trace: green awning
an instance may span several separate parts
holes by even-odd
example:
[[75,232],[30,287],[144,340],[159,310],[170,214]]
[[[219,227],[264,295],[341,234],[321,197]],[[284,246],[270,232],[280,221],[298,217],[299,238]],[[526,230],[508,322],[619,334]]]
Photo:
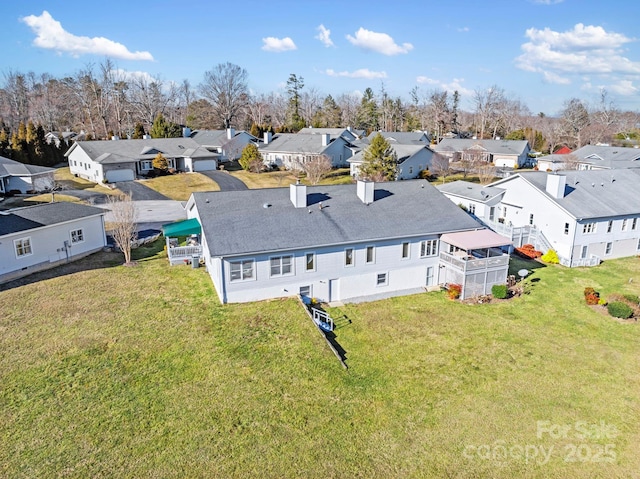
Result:
[[196,218],[192,218],[187,220],[166,224],[162,226],[162,232],[165,237],[179,237],[192,235],[196,234],[200,234],[202,229],[200,223]]

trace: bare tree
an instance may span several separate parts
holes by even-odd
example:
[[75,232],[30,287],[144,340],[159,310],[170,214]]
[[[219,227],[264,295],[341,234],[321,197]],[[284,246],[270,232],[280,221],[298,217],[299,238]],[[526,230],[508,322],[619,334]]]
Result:
[[475,168],[480,182],[483,185],[485,185],[492,182],[496,175],[496,166],[486,163]]
[[444,185],[446,177],[452,174],[453,170],[448,157],[439,153],[434,153],[432,157],[431,165],[430,170],[435,174],[442,177],[443,183]]
[[332,165],[330,158],[326,155],[317,155],[310,160],[304,163],[300,162],[300,166],[306,174],[307,179],[312,185],[316,185],[321,181],[323,177],[331,171]]
[[356,125],[357,114],[360,102],[360,98],[356,95],[352,94],[341,94],[337,99],[337,103],[340,109],[342,114],[341,125],[347,127],[345,126],[350,126],[355,127]]
[[247,81],[248,75],[246,70],[237,65],[227,62],[216,65],[212,70],[204,72],[204,81],[199,86],[200,94],[211,103],[216,116],[225,128],[229,128],[239,113],[247,105],[249,94]]
[[566,104],[561,115],[565,133],[568,143],[574,148],[580,148],[583,144],[583,130],[589,125],[590,121],[589,115],[586,107],[581,100],[574,98],[564,103]]
[[575,155],[571,153],[571,154],[564,155],[564,160],[565,160],[562,165],[562,169],[567,170],[578,170],[580,167],[580,159]]
[[119,196],[109,196],[109,207],[111,211],[111,235],[113,236],[116,246],[123,252],[125,259],[125,265],[130,266],[134,264],[131,260],[131,251],[132,247],[131,243],[137,238],[136,226],[137,212],[130,195],[124,194]]

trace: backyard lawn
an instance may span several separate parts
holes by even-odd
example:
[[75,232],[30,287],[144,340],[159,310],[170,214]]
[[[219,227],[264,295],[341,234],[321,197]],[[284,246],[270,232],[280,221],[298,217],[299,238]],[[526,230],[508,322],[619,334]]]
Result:
[[571,270],[555,266],[536,268],[526,281],[525,296],[499,303],[470,305],[452,302],[442,293],[430,293],[329,309],[337,322],[336,336],[347,355],[348,371],[342,368],[296,300],[289,299],[237,305],[220,305],[205,269],[168,265],[160,243],[136,251],[138,267],[123,267],[121,255],[102,252],[52,273],[42,273],[0,289],[0,477],[118,477],[194,478],[229,477],[494,477],[498,478],[531,477],[637,477],[640,466],[640,324],[620,322],[584,305],[583,288],[593,286],[604,297],[615,292],[640,293],[640,261],[636,258],[606,262],[600,268]]
[[187,201],[193,192],[208,191],[219,191],[220,188],[216,182],[206,176],[199,173],[183,173],[174,175],[162,176],[143,180],[142,184],[164,195],[173,200],[180,201]]

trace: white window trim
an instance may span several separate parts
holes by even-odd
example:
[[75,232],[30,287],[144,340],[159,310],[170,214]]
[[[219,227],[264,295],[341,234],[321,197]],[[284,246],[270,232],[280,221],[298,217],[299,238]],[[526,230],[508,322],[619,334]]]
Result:
[[[71,244],[77,244],[82,243],[85,241],[83,228],[78,228],[74,230],[69,231]],[[80,232],[81,239],[77,240],[74,240],[74,233],[78,233],[76,232]]]
[[622,220],[621,231],[627,231],[628,227],[628,221],[626,218]]
[[610,256],[612,253],[613,244],[612,242],[608,242],[606,243],[605,244],[605,251],[604,255],[606,256]]
[[[241,282],[256,281],[256,263],[254,259],[244,259],[242,260],[237,260],[229,261],[229,282],[237,283]],[[245,278],[244,275],[244,263],[248,262],[252,263],[252,276]],[[232,279],[232,267],[235,263],[240,265],[240,278],[236,279]]]
[[[355,265],[355,249],[353,248],[345,248],[344,251],[344,267],[354,267]],[[351,250],[351,264],[347,263],[347,252]]]
[[[304,256],[305,268],[305,272],[315,272],[317,267],[316,263],[317,259],[317,256],[315,252],[306,252]],[[307,259],[308,255],[312,255],[313,257],[313,268],[309,269],[308,267],[308,263]]]
[[[371,245],[367,245],[365,249],[365,263],[368,264],[375,264],[376,260],[376,251],[375,246]],[[371,261],[368,261],[368,257],[369,249],[370,247],[372,252],[372,257]]]
[[[435,257],[438,253],[439,243],[439,239],[433,239],[429,240],[424,240],[420,242],[420,258]],[[423,250],[432,251],[430,254],[423,254]]]
[[[276,277],[291,276],[295,274],[294,261],[294,255],[279,255],[277,256],[273,256],[269,257],[269,273],[270,277]],[[275,274],[272,271],[272,266],[271,261],[278,258],[279,262],[279,266],[280,272]],[[290,271],[286,273],[283,272],[283,258],[289,258],[290,262],[289,261]]]
[[596,231],[597,227],[597,223],[593,222],[589,223],[584,223],[583,226],[583,234],[594,234]]
[[[404,242],[402,243],[401,244],[401,260],[409,260],[411,257],[411,243],[409,242]],[[407,256],[404,256],[404,247],[405,243],[407,246]]]
[[[31,242],[31,237],[22,237],[24,238],[20,238],[13,240],[14,246],[14,252],[16,256],[16,258],[21,258],[33,255],[33,248]],[[24,243],[28,241],[28,246],[29,252],[28,252],[21,254],[18,253],[18,243],[22,244],[21,245],[21,247],[24,251]]]

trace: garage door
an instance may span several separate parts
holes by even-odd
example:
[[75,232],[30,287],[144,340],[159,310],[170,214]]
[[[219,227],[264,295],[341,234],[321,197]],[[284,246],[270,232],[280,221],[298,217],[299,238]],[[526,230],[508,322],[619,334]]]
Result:
[[202,160],[198,161],[194,161],[194,171],[209,171],[216,170],[217,166],[217,165],[215,160]]
[[106,179],[112,183],[122,181],[133,181],[135,178],[133,170],[129,169],[120,169],[116,170],[110,170],[106,172]]

